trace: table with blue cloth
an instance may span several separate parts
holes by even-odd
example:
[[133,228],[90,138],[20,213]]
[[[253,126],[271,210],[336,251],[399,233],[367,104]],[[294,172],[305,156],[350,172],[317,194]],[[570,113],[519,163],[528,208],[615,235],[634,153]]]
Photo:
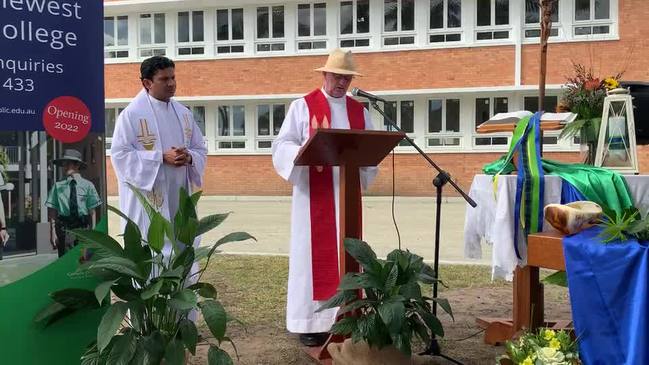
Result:
[[584,364],[649,364],[649,347],[647,343],[649,332],[648,316],[649,312],[649,249],[647,243],[633,239],[604,244],[599,236],[601,228],[595,227],[563,239],[564,253],[575,332],[579,339],[580,355]]

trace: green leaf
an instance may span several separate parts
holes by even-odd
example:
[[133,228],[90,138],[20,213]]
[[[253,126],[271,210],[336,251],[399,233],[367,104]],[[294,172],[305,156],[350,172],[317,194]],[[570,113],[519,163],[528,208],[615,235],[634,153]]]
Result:
[[217,291],[215,287],[209,283],[199,282],[188,287],[187,289],[193,290],[197,292],[201,297],[215,299],[217,298]]
[[339,291],[332,297],[324,303],[318,308],[316,312],[319,312],[323,310],[338,307],[357,298],[357,294],[355,290],[348,291]]
[[177,235],[177,241],[183,243],[188,246],[192,246],[197,235],[196,233],[198,228],[198,219],[191,217],[178,229],[176,229]]
[[228,353],[217,347],[211,344],[208,353],[208,365],[233,365],[233,362],[231,358]]
[[143,300],[147,300],[158,294],[160,291],[164,282],[164,280],[160,279],[155,282],[156,283],[150,284],[140,295],[140,296]]
[[423,324],[418,316],[414,315],[410,318],[410,322],[415,332],[423,343],[428,344],[430,343],[430,336],[428,330],[428,328]]
[[568,287],[567,276],[565,271],[558,271],[552,274],[551,274],[543,279],[542,282],[546,284],[557,285],[563,287]]
[[218,226],[229,216],[230,212],[222,214],[217,214],[209,215],[200,219],[198,223],[198,227],[196,233],[197,237],[198,236],[202,235],[210,231]]
[[223,307],[219,302],[212,300],[205,300],[205,301],[198,303],[206,323],[211,332],[217,340],[221,341],[225,335],[227,319],[226,313]]
[[256,241],[257,241],[255,237],[245,232],[234,232],[229,234],[228,234],[217,241],[216,245],[217,247],[223,244],[232,242],[249,240],[250,239]]
[[385,282],[385,291],[386,293],[390,293],[395,286],[397,281],[399,270],[398,264],[393,264],[389,272]]
[[131,190],[139,201],[140,203],[143,207],[148,216],[150,221],[152,221],[154,215],[159,214],[156,210],[138,188],[128,183],[127,184],[127,185]]
[[53,292],[49,295],[53,300],[69,308],[79,309],[86,308],[98,308],[99,306],[96,301],[94,292],[90,290],[77,288],[68,288]]
[[116,302],[110,306],[104,315],[98,327],[97,336],[97,346],[101,354],[104,350],[118,330],[126,314],[128,307],[127,303],[123,302]]
[[149,360],[149,364],[159,364],[164,356],[165,348],[165,341],[159,331],[153,331],[150,335],[142,337],[141,343],[148,355],[147,357]]
[[401,286],[399,290],[399,293],[408,299],[412,299],[419,300],[422,298],[421,287],[418,282],[414,281],[411,281]]
[[138,266],[132,261],[126,258],[122,257],[118,257],[109,257],[93,262],[90,266],[91,269],[105,269],[109,270],[138,279],[144,280],[143,276],[140,272]]
[[164,245],[165,237],[165,220],[160,214],[156,212],[152,217],[147,236],[147,240],[149,245],[154,252],[160,253]]
[[370,246],[365,242],[357,239],[351,238],[345,238],[344,241],[345,250],[364,268],[366,272],[373,273],[381,270],[381,264],[377,260],[376,254],[372,250]]
[[441,298],[434,298],[433,301],[435,301],[444,311],[450,315],[453,320],[454,320],[454,318],[450,304],[447,299]]
[[119,243],[106,233],[101,232],[93,230],[81,229],[73,229],[66,232],[73,234],[80,242],[86,243],[90,243],[95,244],[105,249],[104,253],[109,253],[112,255],[120,257],[124,255],[123,249]]
[[338,311],[337,315],[340,316],[347,313],[355,311],[362,308],[373,308],[376,303],[376,302],[371,300],[365,299],[360,299],[351,302],[345,305]]
[[341,335],[345,336],[351,334],[357,327],[357,317],[344,317],[337,321],[331,328],[330,332],[334,334]]
[[411,356],[411,351],[410,336],[405,336],[401,334],[397,334],[392,336],[393,345],[402,353],[407,356]]
[[201,190],[199,190],[191,195],[191,200],[194,206],[197,206],[201,196],[202,196],[203,191]]
[[165,361],[165,365],[184,365],[185,355],[185,348],[180,340],[173,338],[167,345],[165,351],[164,357]]
[[189,310],[195,308],[197,303],[197,298],[195,294],[192,290],[184,289],[174,295],[169,301],[169,306],[178,310],[181,311]]
[[183,278],[187,276],[191,270],[194,261],[195,253],[194,249],[190,244],[184,248],[180,254],[179,254],[173,259],[172,268],[182,268],[182,276]]
[[394,334],[400,332],[405,318],[405,307],[403,302],[397,301],[388,301],[381,304],[378,308],[378,312],[383,322],[384,322],[390,333]]
[[436,335],[443,337],[444,333],[443,327],[441,323],[438,318],[431,313],[426,310],[419,309],[417,312],[427,327]]
[[361,289],[362,287],[359,282],[357,275],[358,277],[358,275],[354,273],[347,273],[340,282],[338,288],[338,290],[352,290]]
[[133,331],[129,331],[123,335],[118,335],[113,345],[108,358],[108,363],[112,365],[128,365],[135,353],[137,345],[137,339]]
[[182,341],[187,349],[194,355],[196,350],[196,345],[198,341],[198,333],[195,323],[187,319],[183,319],[179,324],[179,330]]
[[44,321],[48,319],[54,315],[63,311],[67,309],[67,307],[60,303],[55,301],[50,303],[44,308],[37,313],[32,321],[39,323]]
[[176,278],[180,279],[184,278],[183,273],[184,269],[183,267],[179,267],[174,269],[164,271],[159,277],[162,278]]
[[131,280],[130,278],[126,278],[129,282],[128,284],[121,283],[119,282],[111,288],[112,292],[119,298],[126,301],[138,300],[140,297],[139,292],[134,288],[132,286],[130,282]]
[[111,287],[115,284],[116,280],[110,280],[112,281],[107,281],[103,282],[96,287],[94,293],[99,304],[100,306],[106,297],[110,292]]

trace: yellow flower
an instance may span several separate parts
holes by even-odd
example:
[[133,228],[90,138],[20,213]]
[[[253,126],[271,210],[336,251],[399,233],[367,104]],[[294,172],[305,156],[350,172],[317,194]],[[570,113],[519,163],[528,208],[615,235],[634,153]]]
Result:
[[522,365],[533,365],[533,361],[531,357],[528,356],[521,364]]
[[559,340],[556,338],[552,338],[549,343],[549,347],[555,349],[555,350],[559,350],[561,348],[561,344]]
[[548,330],[544,330],[544,339],[547,341],[549,341],[556,337],[555,336],[556,334],[554,330],[546,329]]
[[619,87],[619,82],[615,79],[611,77],[604,79],[604,84],[607,89],[611,90]]

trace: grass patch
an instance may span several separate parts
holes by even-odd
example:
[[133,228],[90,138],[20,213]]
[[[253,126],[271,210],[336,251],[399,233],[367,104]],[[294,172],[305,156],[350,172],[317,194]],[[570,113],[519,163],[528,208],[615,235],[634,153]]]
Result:
[[[217,288],[219,297],[227,312],[248,325],[265,325],[272,324],[283,327],[285,322],[285,314],[288,271],[288,257],[278,256],[259,256],[225,255],[221,254],[213,257],[210,264],[201,281],[212,283]],[[475,287],[483,288],[504,286],[509,284],[503,281],[491,281],[491,268],[486,266],[472,265],[440,265],[440,277],[447,287],[439,285],[440,292],[451,290]],[[424,292],[430,294],[431,288],[424,288]]]

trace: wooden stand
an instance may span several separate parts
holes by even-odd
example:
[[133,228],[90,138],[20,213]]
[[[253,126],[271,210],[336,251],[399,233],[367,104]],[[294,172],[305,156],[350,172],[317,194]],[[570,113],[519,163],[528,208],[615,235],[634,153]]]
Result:
[[[295,166],[339,166],[340,176],[339,201],[339,253],[345,253],[339,256],[339,269],[341,279],[347,272],[359,272],[358,263],[344,250],[344,237],[361,238],[362,228],[360,219],[362,207],[361,205],[360,167],[378,165],[391,150],[404,138],[405,134],[398,132],[359,130],[319,129],[307,142],[301,150],[295,160]],[[321,348],[308,349],[307,353],[322,364],[328,364],[327,359],[331,358],[326,348],[330,342],[341,342],[345,339],[341,336],[331,336]]]
[[539,268],[546,268],[565,271],[565,262],[562,243],[563,236],[559,233],[553,232],[528,234],[528,250],[527,267],[517,267],[514,273],[513,292],[513,319],[491,318],[477,318],[478,325],[486,329],[484,339],[485,343],[494,345],[502,343],[516,336],[521,330],[526,329],[534,330],[540,327],[547,327],[557,329],[565,329],[571,325],[572,321],[544,321],[544,305],[543,286],[539,281]]

